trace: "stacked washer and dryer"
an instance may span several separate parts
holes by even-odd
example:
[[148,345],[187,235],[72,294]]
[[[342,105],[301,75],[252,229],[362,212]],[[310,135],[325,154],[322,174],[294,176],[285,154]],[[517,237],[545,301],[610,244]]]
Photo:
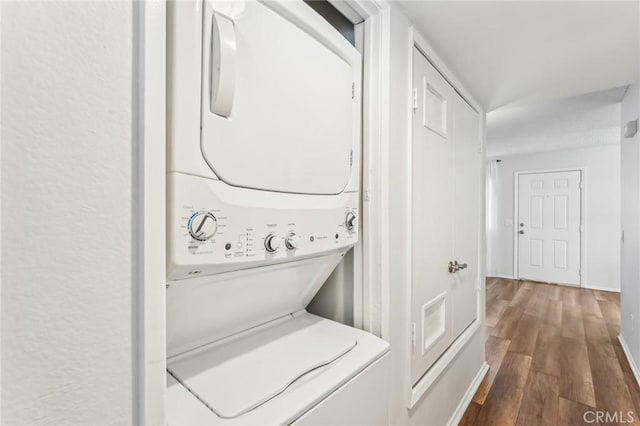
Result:
[[387,343],[368,333],[306,312],[305,308],[349,249],[358,241],[360,132],[361,118],[361,56],[334,28],[302,1],[204,1],[170,1],[168,12],[168,151],[167,418],[169,424],[387,424]]

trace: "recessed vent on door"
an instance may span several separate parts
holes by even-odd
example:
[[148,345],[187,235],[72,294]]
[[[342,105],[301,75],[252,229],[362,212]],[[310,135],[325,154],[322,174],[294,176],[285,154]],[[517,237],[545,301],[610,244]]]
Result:
[[434,299],[423,305],[422,310],[422,355],[424,355],[446,334],[446,293],[442,293]]
[[424,100],[425,104],[424,109],[424,116],[423,118],[424,126],[444,137],[447,137],[447,101],[445,97],[438,92],[435,88],[428,84],[425,79],[424,84]]

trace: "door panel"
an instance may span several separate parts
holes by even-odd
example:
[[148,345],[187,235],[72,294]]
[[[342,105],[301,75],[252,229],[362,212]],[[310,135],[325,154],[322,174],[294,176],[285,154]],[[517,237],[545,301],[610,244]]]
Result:
[[581,191],[580,187],[581,171],[520,174],[518,184],[518,203],[519,217],[517,229],[519,242],[519,278],[537,281],[580,285],[580,250]]
[[429,63],[421,53],[414,48],[413,61],[413,83],[418,92],[417,103],[413,118],[412,167],[412,320],[415,326],[415,344],[412,357],[412,383],[416,382],[452,342],[452,312],[450,288],[452,280],[447,268],[448,263],[452,258],[453,250],[452,237],[453,233],[452,198],[453,141],[451,137],[453,122],[453,89]]
[[482,155],[479,148],[480,121],[479,114],[472,109],[464,100],[457,95],[454,102],[454,135],[455,139],[454,172],[454,199],[453,203],[454,233],[453,259],[467,264],[467,268],[459,271],[452,275],[453,281],[452,291],[453,309],[453,336],[456,337],[477,318],[477,307],[479,271],[479,241],[481,201],[481,194],[483,182],[481,169],[482,161]]

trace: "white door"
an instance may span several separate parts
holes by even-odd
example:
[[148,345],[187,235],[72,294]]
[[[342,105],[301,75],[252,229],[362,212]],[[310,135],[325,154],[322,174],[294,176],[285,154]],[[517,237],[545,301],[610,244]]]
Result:
[[453,218],[451,214],[453,203],[453,157],[454,153],[453,134],[453,106],[454,92],[452,88],[418,50],[414,48],[413,61],[413,86],[417,91],[417,103],[413,117],[412,175],[412,320],[415,333],[412,361],[412,382],[416,383],[452,341],[451,275],[448,270],[448,262],[453,259]]
[[456,96],[454,102],[454,135],[455,139],[454,170],[454,184],[453,217],[454,221],[453,240],[454,260],[468,266],[452,274],[453,282],[452,286],[453,312],[453,334],[455,338],[464,331],[477,317],[477,305],[479,278],[479,239],[481,223],[481,196],[484,186],[484,181],[482,173],[482,155],[479,144],[480,126],[480,116],[462,98]]
[[[460,334],[476,319],[479,275],[478,264],[482,193],[482,155],[479,148],[480,117],[453,89],[418,50],[414,48],[413,63],[413,80],[415,95],[413,122],[412,166],[412,327],[414,331],[412,359],[412,380],[415,384]],[[448,265],[452,260],[467,266],[453,273]]]
[[516,230],[518,238],[518,278],[536,281],[580,285],[581,235],[581,171],[576,171],[520,174],[518,180],[518,220],[516,224]]

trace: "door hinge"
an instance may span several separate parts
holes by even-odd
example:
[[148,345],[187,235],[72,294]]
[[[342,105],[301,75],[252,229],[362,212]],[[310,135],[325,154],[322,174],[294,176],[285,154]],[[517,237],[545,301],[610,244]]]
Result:
[[412,345],[415,346],[416,344],[416,323],[412,323],[412,332],[411,330],[412,335],[411,340],[412,338]]
[[371,200],[370,195],[370,191],[367,189],[366,188],[363,192],[363,200],[366,202],[370,202]]
[[412,108],[414,112],[417,110],[418,104],[418,90],[417,88],[413,88],[412,97]]
[[352,94],[351,92],[352,96],[352,100],[353,99],[355,98],[355,84],[356,83],[352,82]]
[[353,166],[353,148],[350,152],[350,166]]

